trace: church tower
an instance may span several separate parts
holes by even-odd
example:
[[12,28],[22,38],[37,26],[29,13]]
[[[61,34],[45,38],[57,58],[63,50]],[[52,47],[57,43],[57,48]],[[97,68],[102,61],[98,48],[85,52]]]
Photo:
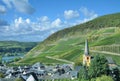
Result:
[[83,65],[86,66],[90,66],[91,57],[89,53],[89,52],[88,39],[87,41],[86,39],[85,43],[85,47],[83,57]]

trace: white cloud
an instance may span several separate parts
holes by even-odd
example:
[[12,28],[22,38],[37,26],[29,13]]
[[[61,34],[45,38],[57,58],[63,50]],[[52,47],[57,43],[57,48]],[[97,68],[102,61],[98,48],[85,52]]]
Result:
[[41,22],[45,22],[50,20],[49,19],[47,16],[43,16],[37,19]]
[[57,30],[51,30],[50,33],[51,34],[55,33]]
[[6,9],[5,6],[1,5],[0,6],[0,13],[2,14],[6,13]]
[[[34,38],[34,39],[34,41],[39,41],[44,39],[50,35],[51,34],[58,30],[60,27],[58,28],[55,26],[60,26],[61,20],[58,18],[53,21],[50,22],[50,20],[49,22],[47,21],[42,22],[38,20],[38,22],[32,22],[29,18],[25,19],[23,19],[24,18],[20,17],[16,19],[15,19],[13,23],[9,26],[2,26],[2,28],[0,30],[0,38],[2,37],[3,40],[5,38],[6,39],[10,38],[9,39],[13,40],[14,39],[16,40],[29,41],[33,40],[33,39],[30,38]],[[46,21],[46,19],[47,18],[49,19],[48,17],[45,18]],[[38,39],[35,39],[36,37]],[[8,38],[6,38],[7,36]],[[21,38],[23,39],[20,39]]]
[[[9,32],[7,33],[10,33],[11,32],[10,36],[11,35],[15,35],[24,34],[28,34],[32,32],[33,32],[32,24],[30,20],[31,19],[26,18],[28,19],[22,19],[24,18],[20,17],[19,18],[14,20],[14,23],[9,26]],[[9,35],[10,34],[8,34],[8,35]]]
[[[74,19],[74,21],[69,21],[69,20],[64,21],[64,27],[71,27],[71,26],[78,25],[78,24],[85,23],[85,22],[89,21],[95,18],[98,17],[98,14],[96,13],[93,10],[89,10],[88,8],[85,7],[82,7],[79,9],[80,12],[78,13],[85,16],[84,17],[80,17],[80,18]],[[66,16],[66,19],[70,19],[71,18],[71,16],[69,16],[68,17]],[[69,11],[69,14],[72,13],[73,11],[70,11],[68,10]],[[64,16],[65,16],[65,12],[64,12]],[[78,12],[78,11],[75,11]],[[67,12],[66,12],[67,13]],[[77,17],[77,16],[76,17]],[[79,16],[78,16],[79,17]],[[73,19],[72,20],[73,20]]]
[[52,22],[51,26],[54,27],[60,27],[60,26],[62,22],[58,17],[57,19]]
[[8,8],[12,8],[11,1],[9,0],[2,0],[6,5]]
[[37,25],[35,26],[36,28],[34,29],[41,31],[45,31],[51,28],[51,22],[47,16],[43,16],[39,18],[37,18],[38,21],[33,25]]
[[65,10],[64,12],[64,16],[67,20],[68,19],[79,17],[79,15],[78,11],[69,10]]
[[29,3],[28,0],[12,0],[12,2],[17,10],[20,12],[30,14],[34,13],[35,9],[34,11],[34,7],[33,9],[32,7]]
[[30,5],[28,0],[2,0],[4,4],[7,4],[5,5],[9,8],[15,7],[16,10],[22,13],[31,14],[35,12],[35,9]]
[[26,21],[26,23],[30,24],[31,22],[29,18],[27,18]]
[[[43,18],[44,22],[39,21],[37,22],[31,22],[31,20],[29,18],[25,19],[24,19],[21,17],[18,18],[14,20],[14,22],[9,26],[3,26],[3,23],[2,25],[2,29],[0,29],[0,31],[4,31],[4,33],[7,37],[8,34],[8,36],[12,35],[10,36],[15,35],[21,35],[25,34],[23,35],[28,34],[29,35],[30,34],[34,34],[32,33],[36,34],[37,32],[41,33],[39,32],[44,32],[45,34],[45,31],[51,31],[53,32],[49,32],[49,33],[53,33],[54,32],[51,30],[58,30],[59,28],[57,27],[61,27],[62,28],[61,24],[62,22],[59,18],[55,19],[56,20],[49,22],[51,21],[44,21],[50,18],[47,17],[47,16]],[[1,22],[3,22],[2,20]]]
[[89,10],[85,7],[81,7],[80,10],[85,16],[85,17],[89,17],[91,19],[96,18],[98,15],[93,11]]
[[22,17],[17,18],[19,19],[15,19],[14,23],[14,27],[16,28],[20,27],[19,26],[22,22]]

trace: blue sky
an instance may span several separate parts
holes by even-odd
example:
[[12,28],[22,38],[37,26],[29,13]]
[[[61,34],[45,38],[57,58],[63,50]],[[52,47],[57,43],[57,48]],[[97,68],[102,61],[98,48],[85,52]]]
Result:
[[120,1],[116,0],[0,0],[0,40],[7,40],[26,41],[41,41],[48,37],[50,35],[59,30],[76,25],[93,19],[100,16],[108,14],[120,12],[120,8],[119,5]]

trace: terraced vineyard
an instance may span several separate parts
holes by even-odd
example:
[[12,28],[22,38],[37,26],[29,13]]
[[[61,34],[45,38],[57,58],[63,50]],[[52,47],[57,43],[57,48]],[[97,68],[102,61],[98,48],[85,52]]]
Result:
[[[82,56],[84,52],[84,44],[85,39],[88,39],[90,48],[90,50],[100,51],[104,51],[109,52],[116,53],[120,54],[120,28],[118,18],[120,18],[120,14],[113,14],[111,15],[100,17],[86,23],[62,30],[55,33],[42,42],[34,48],[29,52],[28,53],[25,58],[18,62],[21,63],[30,63],[30,64],[40,61],[38,62],[49,63],[65,63],[54,59],[55,60],[46,58],[46,56],[49,56],[58,59],[63,59],[73,62],[75,62],[75,64],[79,64],[82,63]],[[115,55],[104,54],[106,56],[110,56],[114,58],[117,64],[120,64],[118,57],[120,57]],[[99,52],[97,53],[91,52],[91,55],[98,54],[103,54],[102,52],[100,53]],[[110,21],[108,23],[107,19],[108,20]],[[110,18],[112,19],[109,20],[109,18]],[[106,18],[106,22],[105,20]],[[104,23],[103,21],[104,19]],[[95,27],[96,25],[96,29]],[[118,23],[115,23],[116,22]]]

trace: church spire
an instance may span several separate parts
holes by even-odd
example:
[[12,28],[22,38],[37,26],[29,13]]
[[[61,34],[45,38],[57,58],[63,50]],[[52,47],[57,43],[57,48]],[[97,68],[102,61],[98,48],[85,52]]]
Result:
[[86,38],[85,44],[85,48],[84,53],[85,55],[89,55],[89,51],[88,40]]
[[86,66],[90,66],[91,58],[90,54],[89,56],[89,51],[88,40],[86,40],[85,43],[85,47],[83,57],[83,65]]

